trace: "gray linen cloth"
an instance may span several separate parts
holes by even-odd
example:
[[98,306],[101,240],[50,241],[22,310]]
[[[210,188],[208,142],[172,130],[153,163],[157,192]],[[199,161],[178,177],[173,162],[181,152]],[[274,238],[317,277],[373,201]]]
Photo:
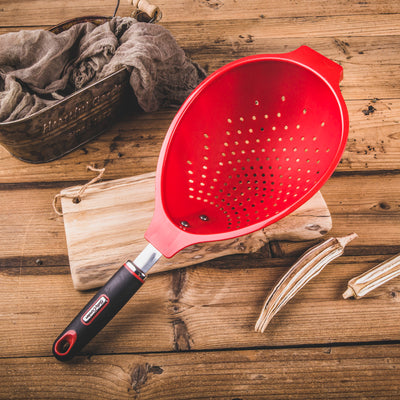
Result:
[[87,22],[75,25],[69,29],[58,34],[43,30],[22,31],[0,35],[0,121],[14,121],[30,115],[61,100],[68,95],[90,83],[107,76],[125,66],[130,73],[130,83],[142,109],[147,112],[170,106],[179,106],[206,75],[201,67],[187,58],[169,31],[159,25],[139,22],[132,18],[116,17],[99,26]]

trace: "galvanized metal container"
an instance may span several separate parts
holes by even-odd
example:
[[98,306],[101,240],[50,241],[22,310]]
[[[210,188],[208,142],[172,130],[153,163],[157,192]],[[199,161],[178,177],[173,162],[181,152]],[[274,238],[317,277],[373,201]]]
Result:
[[[0,143],[14,156],[23,161],[34,163],[48,162],[57,159],[81,146],[99,135],[109,128],[123,109],[123,105],[130,91],[130,102],[137,102],[129,85],[128,69],[124,68],[75,92],[58,102],[27,117],[13,121],[0,123]],[[55,33],[59,33],[78,23],[90,21],[98,25],[107,21],[111,17],[84,17],[65,22],[49,29]]]

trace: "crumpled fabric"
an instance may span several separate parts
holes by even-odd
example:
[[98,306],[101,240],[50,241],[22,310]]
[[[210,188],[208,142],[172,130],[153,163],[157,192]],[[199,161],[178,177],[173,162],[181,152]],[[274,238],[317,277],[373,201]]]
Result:
[[206,76],[205,71],[197,64],[188,59],[169,31],[159,25],[139,22],[132,18],[113,17],[110,21],[98,26],[88,22],[78,24],[58,34],[43,30],[22,31],[0,35],[0,122],[7,122],[27,117],[44,108],[53,105],[72,93],[124,67],[128,69],[130,76],[129,81],[141,108],[146,112],[152,112],[165,107],[178,107]]

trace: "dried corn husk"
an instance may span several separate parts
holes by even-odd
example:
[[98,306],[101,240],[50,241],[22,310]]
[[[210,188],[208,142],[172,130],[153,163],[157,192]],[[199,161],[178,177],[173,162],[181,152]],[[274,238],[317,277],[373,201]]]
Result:
[[379,264],[363,274],[353,278],[349,281],[347,290],[342,294],[345,299],[352,297],[359,299],[371,291],[392,279],[400,275],[400,254],[398,254]]
[[311,248],[297,261],[281,279],[271,292],[264,304],[258,320],[255,326],[256,332],[264,332],[269,323],[276,313],[299,291],[313,278],[320,273],[327,264],[334,259],[343,254],[345,246],[352,240],[358,236],[355,233],[341,238],[331,238]]

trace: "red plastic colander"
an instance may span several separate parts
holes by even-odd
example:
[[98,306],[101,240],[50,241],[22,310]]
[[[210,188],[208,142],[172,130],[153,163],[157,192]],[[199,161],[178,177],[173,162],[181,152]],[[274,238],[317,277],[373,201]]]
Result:
[[200,84],[187,99],[174,118],[163,143],[157,168],[155,213],[145,236],[150,243],[134,262],[127,261],[110,280],[93,298],[56,340],[53,346],[53,354],[60,360],[69,359],[99,332],[141,286],[148,271],[161,256],[170,257],[182,249],[195,243],[228,239],[247,234],[271,224],[295,210],[319,190],[335,169],[345,148],[348,131],[348,113],[339,88],[339,82],[342,77],[342,67],[306,46],[286,54],[256,55],[237,60],[219,69]]

